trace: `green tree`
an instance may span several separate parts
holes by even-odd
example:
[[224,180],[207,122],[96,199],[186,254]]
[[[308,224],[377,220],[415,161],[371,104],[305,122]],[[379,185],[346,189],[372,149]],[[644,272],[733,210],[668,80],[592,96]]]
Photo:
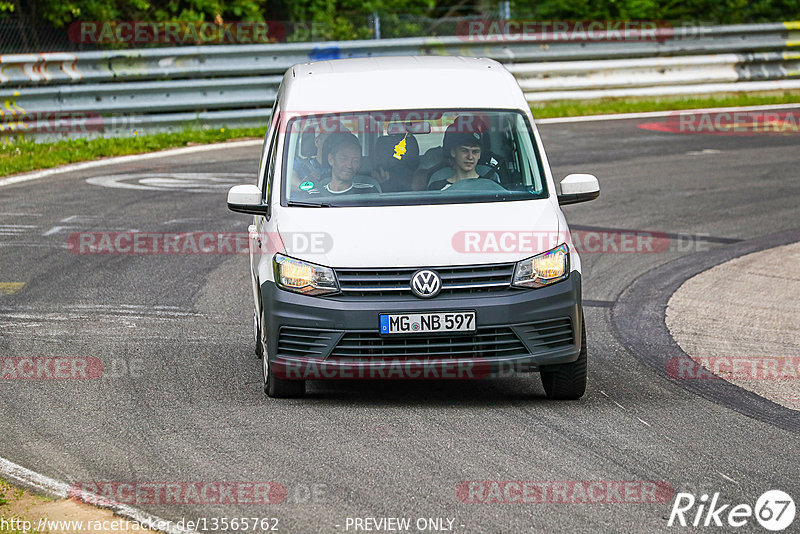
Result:
[[800,0],[607,0],[544,0],[533,3],[514,0],[512,4],[512,14],[514,18],[542,20],[660,20],[677,23],[735,24],[741,23],[770,22],[800,19]]
[[[76,20],[93,21],[181,21],[190,22],[222,20],[241,21],[263,21],[266,8],[267,0],[26,0],[25,4],[31,7],[25,10],[31,12],[35,16],[39,15],[55,27],[63,27]],[[18,7],[21,0],[16,0]]]

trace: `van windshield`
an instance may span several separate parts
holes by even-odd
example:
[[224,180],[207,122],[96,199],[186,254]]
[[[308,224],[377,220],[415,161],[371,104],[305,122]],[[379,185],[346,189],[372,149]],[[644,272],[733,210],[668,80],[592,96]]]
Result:
[[547,191],[542,166],[527,119],[523,113],[515,110],[440,110],[395,110],[298,116],[288,120],[283,173],[282,204],[290,206],[321,207],[442,204],[526,200],[547,198]]

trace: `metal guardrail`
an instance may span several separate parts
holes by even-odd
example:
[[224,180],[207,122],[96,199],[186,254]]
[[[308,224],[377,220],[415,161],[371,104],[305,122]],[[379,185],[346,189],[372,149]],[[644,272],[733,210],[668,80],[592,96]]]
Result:
[[800,44],[800,22],[707,27],[658,28],[648,39],[578,41],[553,35],[525,35],[519,40],[494,36],[391,39],[378,41],[189,47],[118,51],[0,55],[0,133],[51,136],[59,129],[53,116],[86,113],[85,128],[69,135],[129,135],[137,131],[174,129],[190,123],[214,126],[257,125],[265,123],[284,70],[295,64],[324,59],[402,55],[454,55],[491,57],[505,64],[518,80],[530,103],[547,100],[800,88],[800,53],[791,50]]

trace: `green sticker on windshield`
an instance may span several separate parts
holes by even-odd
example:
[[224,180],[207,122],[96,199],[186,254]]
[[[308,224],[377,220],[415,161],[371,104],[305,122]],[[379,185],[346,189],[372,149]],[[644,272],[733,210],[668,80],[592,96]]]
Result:
[[314,187],[314,183],[310,181],[305,181],[300,184],[299,188],[304,191],[308,191]]

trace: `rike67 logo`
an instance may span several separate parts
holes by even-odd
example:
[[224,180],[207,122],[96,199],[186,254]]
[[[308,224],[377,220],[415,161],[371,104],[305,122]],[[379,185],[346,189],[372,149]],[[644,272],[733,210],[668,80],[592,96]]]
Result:
[[795,504],[791,496],[781,490],[768,490],[757,499],[754,507],[744,503],[735,505],[722,503],[720,499],[720,493],[714,493],[709,500],[709,495],[703,493],[698,500],[692,493],[678,493],[675,498],[667,526],[720,527],[727,526],[737,528],[747,525],[754,518],[764,528],[770,531],[782,531],[786,529],[793,523],[796,513]]

